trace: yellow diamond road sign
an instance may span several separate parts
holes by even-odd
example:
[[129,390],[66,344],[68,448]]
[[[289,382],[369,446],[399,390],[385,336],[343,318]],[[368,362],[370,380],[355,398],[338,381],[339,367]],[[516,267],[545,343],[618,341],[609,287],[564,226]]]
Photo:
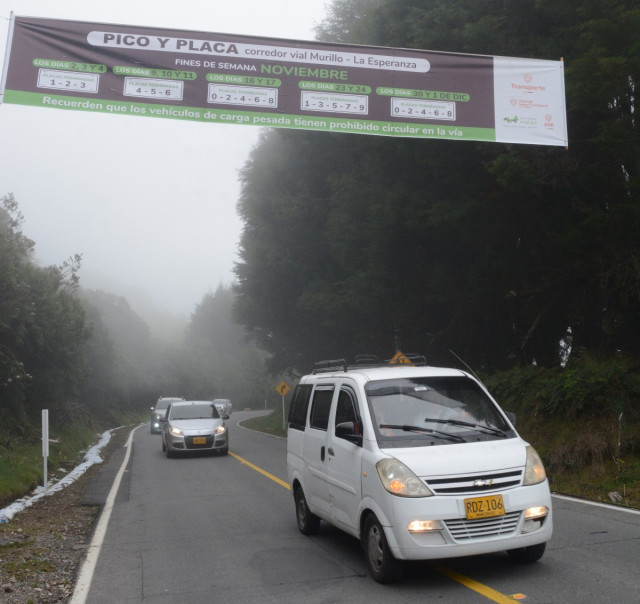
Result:
[[282,396],[284,396],[289,392],[290,388],[286,382],[282,381],[275,388],[278,393]]
[[389,362],[391,363],[389,364],[402,364],[413,365],[412,361],[407,357],[400,351],[397,351]]

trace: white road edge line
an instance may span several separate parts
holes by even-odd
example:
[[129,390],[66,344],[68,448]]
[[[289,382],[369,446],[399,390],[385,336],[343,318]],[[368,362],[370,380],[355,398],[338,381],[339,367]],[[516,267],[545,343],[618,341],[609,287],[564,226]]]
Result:
[[552,493],[552,497],[557,499],[599,507],[611,510],[640,515],[640,510],[637,509],[594,501],[563,495]]
[[104,539],[116,496],[124,473],[130,458],[132,440],[134,432],[142,426],[138,426],[130,432],[126,445],[127,450],[124,459],[112,486],[99,519],[90,545],[88,549],[87,555],[81,567],[73,594],[70,600],[70,604],[85,604],[91,584],[94,572]]

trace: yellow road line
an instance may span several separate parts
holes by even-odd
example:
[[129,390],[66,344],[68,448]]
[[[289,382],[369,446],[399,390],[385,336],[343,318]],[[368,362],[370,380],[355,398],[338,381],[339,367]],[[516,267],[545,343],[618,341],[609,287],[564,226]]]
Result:
[[514,599],[499,592],[487,586],[435,562],[429,561],[427,565],[442,574],[495,602],[504,604],[507,603],[513,604]]
[[[434,562],[430,561],[427,563],[431,568],[470,589],[497,603],[513,603],[514,599],[499,592],[472,579]],[[284,481],[257,466],[234,453],[230,451],[229,455],[290,491],[290,486]]]
[[261,474],[287,489],[290,490],[290,486],[284,481],[271,474],[239,456],[233,452],[229,452],[229,456],[230,455],[242,463],[250,467]]

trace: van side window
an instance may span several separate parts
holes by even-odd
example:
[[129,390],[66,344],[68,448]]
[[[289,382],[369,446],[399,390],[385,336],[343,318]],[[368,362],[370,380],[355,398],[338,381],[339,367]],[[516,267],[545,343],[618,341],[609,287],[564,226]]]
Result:
[[298,384],[295,388],[289,412],[289,427],[300,430],[304,430],[306,425],[306,419],[312,388],[312,384]]
[[313,397],[310,421],[310,427],[317,429],[327,431],[329,416],[333,394],[333,388],[330,389],[316,389]]
[[356,434],[360,433],[361,427],[360,417],[359,417],[355,395],[348,390],[343,389],[340,391],[336,410],[335,425],[346,422],[354,422],[354,430]]
[[353,421],[353,422],[357,421],[357,415],[354,407],[354,403],[350,392],[344,390],[340,390],[337,406],[335,421],[336,425],[340,423]]

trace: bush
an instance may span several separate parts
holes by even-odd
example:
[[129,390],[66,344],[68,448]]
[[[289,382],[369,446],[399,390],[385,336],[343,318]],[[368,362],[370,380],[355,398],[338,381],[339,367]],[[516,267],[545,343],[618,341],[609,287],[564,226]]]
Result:
[[532,367],[518,368],[489,376],[484,381],[504,409],[516,413],[518,431],[538,449],[551,476],[590,467],[596,472],[609,462],[617,465],[622,455],[636,455],[640,448],[640,378],[637,365],[628,359],[617,358],[609,360],[574,359],[569,366],[550,369]]

